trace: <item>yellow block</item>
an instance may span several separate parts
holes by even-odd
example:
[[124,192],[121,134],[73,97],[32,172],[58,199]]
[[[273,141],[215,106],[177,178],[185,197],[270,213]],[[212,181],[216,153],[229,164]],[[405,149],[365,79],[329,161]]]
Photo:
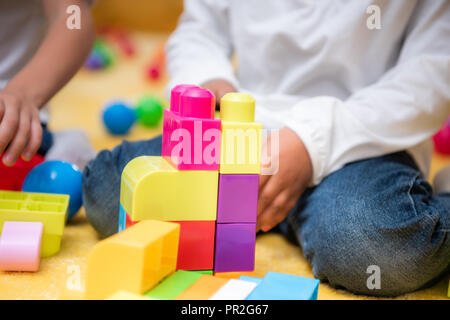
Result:
[[221,100],[220,116],[221,118],[221,147],[220,174],[260,174],[260,168],[261,139],[262,133],[262,125],[254,122],[255,112],[255,101],[251,95],[243,93],[227,93]]
[[214,272],[214,276],[217,277],[231,279],[238,279],[242,276],[256,277],[255,276],[255,272],[253,271],[249,271],[247,272]]
[[117,292],[106,299],[107,300],[154,300],[150,298],[145,296],[139,295],[125,291],[119,291]]
[[44,226],[41,247],[41,257],[47,257],[59,252],[61,240],[65,225],[66,217],[69,201],[69,195],[20,192],[15,191],[0,191],[0,235],[3,228],[3,223],[6,221],[42,222]]
[[217,197],[218,191],[218,171],[180,171],[176,169],[162,157],[142,156],[130,161],[123,170],[121,185],[120,203],[133,221],[139,221],[149,219],[168,221],[187,221],[216,220]]
[[220,278],[209,275],[203,275],[187,289],[175,298],[175,300],[207,300],[224,285],[229,281],[225,278]]
[[142,294],[149,290],[166,276],[175,271],[177,259],[179,234],[179,224],[152,220],[147,220],[136,224],[117,234],[98,243],[89,255],[86,285],[86,299],[103,299],[120,290],[124,290],[137,294]]

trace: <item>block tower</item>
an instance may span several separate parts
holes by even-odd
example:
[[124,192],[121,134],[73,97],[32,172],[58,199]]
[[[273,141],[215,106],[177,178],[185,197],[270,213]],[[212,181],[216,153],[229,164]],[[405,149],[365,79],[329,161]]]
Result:
[[260,149],[262,126],[254,122],[255,101],[250,95],[241,93],[230,93],[222,97],[220,119],[214,119],[215,98],[210,91],[191,85],[179,85],[172,90],[170,108],[164,111],[162,157],[142,156],[131,160],[123,170],[121,186],[119,222],[119,232],[140,221],[149,219],[175,222],[180,225],[180,233],[177,263],[177,270],[213,270],[219,272],[252,271],[254,267],[254,259],[258,188],[260,168]]

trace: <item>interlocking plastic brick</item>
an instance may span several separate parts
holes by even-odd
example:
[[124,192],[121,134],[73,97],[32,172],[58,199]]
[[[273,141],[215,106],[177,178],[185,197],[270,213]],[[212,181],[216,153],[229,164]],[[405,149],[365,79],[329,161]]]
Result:
[[26,222],[4,221],[3,228],[0,239],[0,270],[5,271],[38,271],[39,267],[40,257],[41,241],[43,230],[43,224],[40,222]]
[[217,214],[217,223],[256,223],[258,195],[259,179],[259,175],[222,174],[219,174],[219,181],[218,205]]
[[253,282],[244,281],[242,280],[230,279],[227,283],[216,292],[209,300],[242,300],[246,299],[248,295],[252,292],[257,285],[257,283]]
[[145,294],[145,296],[155,299],[166,300],[172,300],[175,298],[200,278],[202,274],[197,272],[189,271],[178,270],[173,274],[165,279],[158,285],[154,288]]
[[218,171],[181,171],[176,169],[162,157],[142,156],[133,159],[128,163],[123,171],[122,176],[120,199],[120,203],[133,221],[138,221],[150,219],[169,221],[200,221],[204,220],[211,221],[216,220],[218,181]]
[[216,230],[215,252],[214,271],[217,272],[251,271],[254,271],[255,253],[256,224],[216,224]]
[[177,264],[177,270],[209,270],[213,268],[214,258],[215,225],[215,221],[173,221],[180,224],[180,234],[178,255]]
[[247,300],[317,300],[318,289],[320,281],[316,279],[309,278],[292,275],[273,272],[268,272],[261,282],[251,293],[247,298]]
[[228,93],[221,98],[221,130],[220,173],[225,174],[260,174],[260,160],[262,129],[262,125],[254,122],[255,101],[250,95],[243,93]]
[[[7,190],[18,191],[22,190],[22,186],[25,179],[28,173],[36,166],[41,163],[46,159],[40,155],[36,154],[30,161],[24,161],[20,156],[12,167],[4,165],[0,160],[0,190]],[[1,160],[4,154],[0,154],[0,158]]]
[[[166,110],[164,114],[162,157],[164,157],[179,170],[218,170],[220,159],[220,143],[221,127],[219,119],[214,119],[214,114],[215,102],[214,95],[208,90],[192,86],[188,88],[183,87],[181,92],[172,93],[172,99],[179,97],[179,101],[178,105],[171,102],[171,110]],[[178,113],[176,110],[177,106],[179,109]]]
[[243,276],[254,276],[255,272],[253,271],[239,271],[235,272],[214,272],[214,276],[219,277],[231,279],[239,279]]
[[228,280],[223,278],[218,278],[213,276],[207,275],[203,275],[188,288],[175,298],[175,300],[207,300],[224,285],[225,285]]
[[165,277],[175,271],[178,250],[179,224],[153,220],[147,220],[136,224],[119,233],[97,243],[89,255],[86,285],[86,299],[103,299],[120,290],[128,291],[137,294],[143,294],[149,290]]
[[62,235],[64,230],[69,200],[69,195],[34,193],[11,191],[0,191],[0,231],[5,221],[42,222],[44,226],[42,240],[41,257],[51,256],[59,251]]

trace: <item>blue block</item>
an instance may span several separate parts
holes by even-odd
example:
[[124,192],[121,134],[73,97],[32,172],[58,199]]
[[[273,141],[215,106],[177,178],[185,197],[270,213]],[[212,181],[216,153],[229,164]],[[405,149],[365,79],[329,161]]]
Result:
[[261,282],[249,295],[246,300],[317,300],[318,289],[320,281],[316,279],[309,278],[292,275],[273,272],[268,272]]
[[118,232],[125,230],[126,226],[126,212],[121,204],[119,204],[120,208],[119,209],[119,217]]
[[242,276],[238,279],[241,280],[251,282],[253,282],[259,284],[261,283],[263,279],[254,277],[246,276]]

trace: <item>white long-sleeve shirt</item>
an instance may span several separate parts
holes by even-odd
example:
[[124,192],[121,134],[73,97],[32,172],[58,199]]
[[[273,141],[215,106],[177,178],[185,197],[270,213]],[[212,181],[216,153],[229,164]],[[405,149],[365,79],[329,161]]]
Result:
[[[430,138],[440,127],[450,111],[450,0],[444,0],[276,0],[185,0],[185,9],[178,26],[167,43],[167,65],[171,80],[168,89],[179,83],[201,84],[211,79],[224,79],[235,85],[239,90],[253,94],[256,100],[256,119],[267,128],[289,127],[302,139],[310,155],[313,166],[313,184],[317,184],[325,177],[350,162],[407,149],[427,176],[431,154]],[[373,4],[379,8],[380,28],[373,28],[377,17]],[[234,53],[239,65],[234,69],[230,59]]]

